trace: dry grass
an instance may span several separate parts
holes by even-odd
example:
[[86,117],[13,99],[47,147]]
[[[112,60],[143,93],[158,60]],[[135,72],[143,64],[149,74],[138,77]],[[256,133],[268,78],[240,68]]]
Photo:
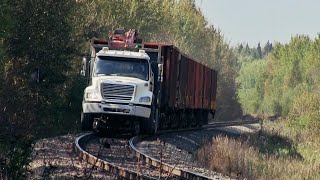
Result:
[[[289,138],[286,131],[278,131],[281,124],[269,124],[264,132],[250,135],[236,139],[224,136],[215,137],[211,142],[203,146],[197,153],[197,160],[209,168],[216,171],[230,176],[234,178],[259,179],[320,179],[320,151],[319,136],[308,137],[311,139],[305,141],[301,141],[301,135],[298,143],[294,137],[296,134],[291,134],[293,137]],[[305,135],[302,139],[308,138]]]

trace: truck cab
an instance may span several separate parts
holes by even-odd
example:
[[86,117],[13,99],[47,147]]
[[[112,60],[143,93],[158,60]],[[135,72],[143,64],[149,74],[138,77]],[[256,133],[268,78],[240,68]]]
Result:
[[135,48],[125,48],[119,49],[119,45],[114,49],[110,48],[110,42],[105,42],[92,40],[91,47],[91,53],[90,57],[84,57],[83,61],[81,74],[87,77],[88,81],[88,85],[84,91],[81,116],[81,128],[84,130],[93,130],[98,131],[112,127],[118,129],[127,126],[135,131],[139,134],[141,122],[152,121],[151,115],[153,110],[152,108],[154,96],[153,92],[154,88],[154,76],[152,69],[149,55],[143,50]]

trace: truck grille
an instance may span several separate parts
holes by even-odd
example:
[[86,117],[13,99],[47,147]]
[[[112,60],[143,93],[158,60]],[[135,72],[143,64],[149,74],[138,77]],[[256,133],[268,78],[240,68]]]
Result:
[[102,83],[101,87],[102,91],[101,90],[103,99],[112,101],[121,100],[125,101],[129,101],[132,99],[134,91],[134,86],[132,85],[114,84],[106,83]]

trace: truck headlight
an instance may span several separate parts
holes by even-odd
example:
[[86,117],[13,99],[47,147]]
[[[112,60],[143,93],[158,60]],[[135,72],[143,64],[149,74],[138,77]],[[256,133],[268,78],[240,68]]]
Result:
[[88,99],[98,99],[99,98],[98,93],[94,92],[87,92],[86,97]]
[[147,96],[143,97],[142,96],[139,100],[139,102],[150,102],[151,100],[151,98]]

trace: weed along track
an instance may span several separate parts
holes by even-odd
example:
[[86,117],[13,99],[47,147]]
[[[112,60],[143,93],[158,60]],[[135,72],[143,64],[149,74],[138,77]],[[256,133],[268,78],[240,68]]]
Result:
[[[222,123],[210,124],[204,128],[187,131],[186,130],[180,131],[162,132],[155,136],[139,136],[131,137],[124,135],[112,138],[99,137],[91,133],[85,134],[77,138],[75,142],[76,151],[82,160],[92,165],[92,169],[96,167],[111,173],[116,177],[122,179],[217,179],[215,178],[224,179],[225,177],[218,173],[208,170],[202,165],[195,161],[194,152],[204,143],[220,133],[219,129],[213,129],[222,126],[235,125],[235,121],[230,123]],[[243,122],[245,124],[250,122]]]

